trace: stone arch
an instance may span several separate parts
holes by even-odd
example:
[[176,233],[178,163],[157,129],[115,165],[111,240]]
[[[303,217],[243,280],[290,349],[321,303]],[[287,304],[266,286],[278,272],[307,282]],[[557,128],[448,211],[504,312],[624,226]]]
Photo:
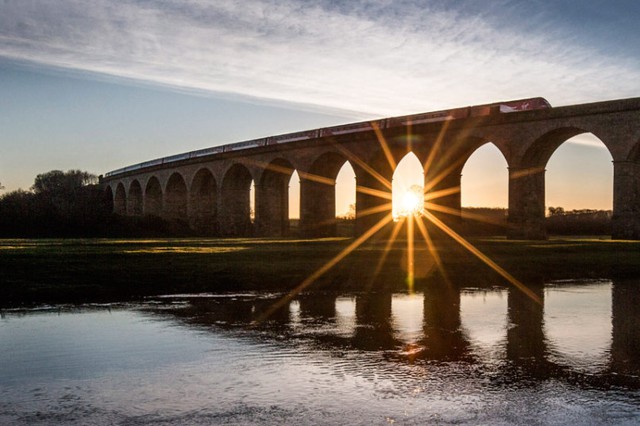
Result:
[[301,181],[300,208],[300,226],[302,234],[308,236],[323,237],[336,235],[335,187],[337,175],[344,164],[348,161],[346,157],[336,152],[325,152],[317,157],[310,166],[309,170],[300,172]]
[[207,235],[212,235],[216,234],[218,230],[217,215],[217,183],[212,173],[206,168],[201,168],[195,175],[192,181],[191,186],[189,203],[190,207],[190,224],[197,232]]
[[355,213],[356,197],[356,185],[357,185],[355,173],[353,166],[349,161],[345,161],[340,168],[336,177],[335,193],[335,215],[337,223],[336,226],[336,236],[354,236]]
[[245,236],[252,234],[252,228],[250,206],[250,189],[253,179],[251,174],[247,167],[239,163],[234,163],[227,171],[224,175],[221,188],[220,217],[220,231],[223,235],[230,236]]
[[113,200],[113,212],[120,215],[126,215],[127,211],[127,200],[125,188],[123,183],[119,182],[116,188],[115,194]]
[[492,142],[486,142],[473,151],[465,160],[461,172],[460,199],[462,222],[461,231],[467,234],[490,234],[497,235],[506,233],[506,226],[509,186],[509,169],[507,160],[498,146]]
[[165,190],[163,210],[164,216],[169,219],[178,220],[187,220],[187,202],[188,198],[187,193],[187,187],[183,177],[179,172],[174,172],[168,179]]
[[551,130],[538,137],[529,147],[521,158],[517,160],[515,166],[511,166],[509,172],[510,177],[509,192],[509,225],[508,237],[519,239],[547,239],[545,219],[546,208],[545,181],[545,168],[554,152],[567,140],[584,133],[591,133],[602,142],[611,156],[611,147],[607,145],[607,141],[594,132],[578,127],[567,126]]
[[568,209],[595,209],[608,210],[612,209],[613,171],[613,159],[610,153],[602,141],[594,135],[589,133],[563,142],[554,152],[545,166],[545,206],[556,206]]
[[148,180],[144,193],[144,214],[146,215],[161,216],[163,209],[163,195],[161,186],[159,181],[157,177],[153,176]]
[[135,216],[141,216],[143,213],[143,193],[141,185],[138,180],[133,180],[129,187],[129,191],[127,199],[127,211],[128,215]]
[[[464,161],[461,172],[462,177],[461,188],[461,198],[466,198],[466,202],[471,199],[473,200],[469,206],[476,207],[505,207],[508,202],[508,163],[502,151],[492,142],[486,142],[474,150]],[[494,192],[497,186],[499,188],[504,185],[504,192],[503,197],[494,197],[488,205],[483,205],[477,204],[478,197],[465,197],[466,189],[473,190],[471,189],[479,188],[485,192],[490,189]],[[480,182],[470,188],[464,188],[470,184],[474,184],[485,177],[476,174],[480,165],[472,164],[474,160],[479,160],[484,162],[483,167],[483,175],[490,174],[492,179],[487,182]],[[495,175],[496,169],[493,165],[503,167],[504,172],[502,176],[499,174]],[[475,170],[469,170],[469,168],[475,166]],[[467,177],[465,172],[470,172]]]
[[585,129],[577,127],[562,127],[550,131],[542,135],[535,140],[527,150],[520,161],[520,166],[532,169],[539,168],[544,168],[547,164],[549,160],[558,147],[568,140],[581,134],[587,133],[591,133],[600,140],[611,154],[613,152],[608,145],[606,140],[601,137],[595,132]]
[[268,236],[282,236],[287,234],[289,230],[289,209],[288,196],[289,182],[294,171],[293,167],[289,161],[280,158],[272,161],[267,165],[256,187],[256,230],[259,235]]

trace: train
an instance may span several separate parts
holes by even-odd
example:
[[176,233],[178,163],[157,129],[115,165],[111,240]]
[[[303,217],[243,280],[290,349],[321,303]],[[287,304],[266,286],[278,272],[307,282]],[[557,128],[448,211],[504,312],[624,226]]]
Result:
[[506,114],[514,112],[544,109],[552,108],[547,100],[541,97],[532,98],[457,108],[445,110],[367,121],[279,135],[207,148],[147,161],[108,172],[103,177],[109,177],[129,172],[156,166],[202,157],[260,147],[283,144],[313,139],[379,130],[391,129],[397,127],[432,123],[498,114]]

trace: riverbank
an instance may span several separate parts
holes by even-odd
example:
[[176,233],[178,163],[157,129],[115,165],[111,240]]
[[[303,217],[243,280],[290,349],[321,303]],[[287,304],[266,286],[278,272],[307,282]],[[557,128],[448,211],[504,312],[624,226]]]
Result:
[[[5,306],[18,304],[125,300],[160,294],[179,293],[264,290],[287,291],[302,283],[350,246],[355,240],[340,238],[310,240],[298,239],[76,239],[0,240],[0,304]],[[518,279],[526,283],[539,283],[546,280],[608,278],[640,278],[640,241],[616,241],[592,238],[553,238],[547,241],[509,241],[502,238],[480,238],[469,240],[480,252]],[[411,258],[406,240],[398,240],[387,249],[386,241],[367,242],[352,252],[309,284],[315,289],[346,290],[363,290],[368,288],[401,290],[407,288],[407,266]],[[446,280],[468,286],[486,286],[507,284],[504,279],[458,243],[445,239],[435,241],[437,257],[431,254],[423,240],[416,239],[413,256],[416,291],[432,282]]]

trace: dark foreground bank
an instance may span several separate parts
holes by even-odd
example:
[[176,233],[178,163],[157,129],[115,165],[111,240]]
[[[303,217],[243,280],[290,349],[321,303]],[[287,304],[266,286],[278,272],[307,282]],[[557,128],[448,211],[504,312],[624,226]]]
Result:
[[[435,241],[435,251],[430,251],[424,241],[416,240],[412,254],[406,240],[397,241],[389,246],[386,241],[367,242],[343,258],[341,254],[353,244],[353,239],[154,239],[150,240],[88,239],[61,240],[55,239],[21,240],[0,240],[0,304],[6,306],[31,303],[129,300],[151,295],[216,291],[263,290],[292,290],[304,282],[314,289],[341,290],[361,290],[370,289],[407,290],[409,270],[413,270],[415,290],[435,281],[445,281],[461,285],[488,286],[506,284],[504,279],[467,249],[449,240]],[[640,278],[640,242],[590,239],[555,239],[539,242],[510,241],[494,238],[471,240],[472,245],[523,283],[538,283],[549,279]],[[318,271],[327,269],[309,284],[308,278]],[[408,267],[413,256],[413,268]],[[333,268],[323,268],[334,262]],[[343,260],[332,262],[337,256]]]

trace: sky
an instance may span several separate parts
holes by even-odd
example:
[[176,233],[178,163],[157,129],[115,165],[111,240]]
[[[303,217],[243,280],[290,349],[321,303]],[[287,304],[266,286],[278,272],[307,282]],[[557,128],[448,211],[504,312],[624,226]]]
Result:
[[[640,96],[640,33],[637,29],[640,3],[634,0],[606,1],[528,0],[480,2],[472,0],[357,0],[341,1],[319,0],[117,0],[0,0],[0,182],[6,191],[30,187],[36,174],[55,169],[80,169],[99,174],[131,164],[181,152],[277,134],[370,119],[514,99],[541,96],[557,106]],[[599,141],[580,137],[575,143],[563,144],[547,166],[547,205],[574,208],[611,208],[611,159]],[[496,179],[506,172],[504,160],[488,145],[471,158],[463,172],[463,205],[506,206],[506,179]],[[592,188],[578,196],[588,177],[604,188],[602,194]],[[598,164],[598,169],[583,177],[587,164]]]

